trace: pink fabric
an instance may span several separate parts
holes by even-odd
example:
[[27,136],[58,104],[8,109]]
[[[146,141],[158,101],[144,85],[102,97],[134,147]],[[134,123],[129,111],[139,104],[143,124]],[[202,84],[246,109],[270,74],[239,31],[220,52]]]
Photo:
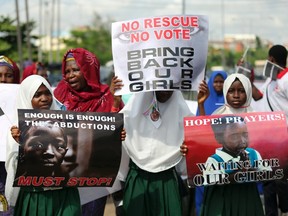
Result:
[[21,82],[26,78],[31,75],[37,74],[36,63],[32,63],[34,64],[27,66],[24,70],[22,75],[22,79]]
[[14,78],[14,82],[15,84],[19,84],[20,82],[20,71],[17,65],[14,61],[12,61],[13,65]]

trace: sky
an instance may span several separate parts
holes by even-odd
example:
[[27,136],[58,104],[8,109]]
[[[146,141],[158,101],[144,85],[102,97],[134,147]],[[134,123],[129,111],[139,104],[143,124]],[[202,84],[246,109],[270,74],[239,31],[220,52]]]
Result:
[[[190,15],[207,15],[209,18],[209,40],[221,40],[225,34],[255,34],[264,40],[268,40],[275,44],[281,44],[288,43],[288,30],[287,26],[288,20],[288,0],[156,0],[100,0],[82,0],[84,1],[72,0],[27,0],[29,7],[29,19],[36,21],[37,28],[35,29],[36,33],[42,32],[45,34],[51,30],[51,21],[54,13],[53,29],[57,29],[57,22],[58,16],[62,34],[67,33],[73,28],[80,26],[92,24],[95,13],[101,16],[103,20],[125,21],[140,18],[167,15],[179,15],[183,14]],[[8,15],[12,18],[16,18],[16,9],[14,0],[0,0],[1,7],[0,12],[1,15]],[[20,22],[26,22],[25,4],[25,0],[18,0],[20,20]],[[60,17],[57,7],[59,1]],[[53,8],[51,3],[55,1],[55,7]]]

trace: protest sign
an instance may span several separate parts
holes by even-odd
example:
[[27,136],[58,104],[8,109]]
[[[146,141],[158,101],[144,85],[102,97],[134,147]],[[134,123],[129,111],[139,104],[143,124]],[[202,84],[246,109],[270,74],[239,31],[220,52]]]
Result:
[[19,128],[21,132],[19,149],[18,164],[14,184],[14,186],[29,187],[29,186],[38,187],[112,187],[119,169],[121,158],[121,132],[123,128],[123,114],[115,113],[98,113],[45,110],[30,110],[18,109],[19,123]]
[[179,16],[167,16],[144,18],[126,21],[112,23],[112,45],[114,68],[116,76],[122,80],[124,85],[122,89],[116,92],[118,94],[124,94],[167,89],[189,91],[198,89],[198,85],[204,77],[208,47],[208,17],[201,15],[183,15]]
[[237,66],[236,69],[236,73],[239,73],[244,75],[249,78],[251,77],[251,70],[242,66]]
[[263,71],[263,76],[271,78],[272,80],[276,80],[277,78],[278,73],[283,70],[285,69],[281,67],[280,66],[275,64],[268,60],[266,60]]
[[[284,112],[257,112],[253,113],[249,113],[233,115],[216,115],[208,116],[188,117],[184,119],[185,133],[185,142],[188,147],[188,153],[186,157],[189,185],[194,186],[251,182],[265,181],[279,179],[287,179],[288,157],[288,151],[287,140],[288,142],[286,119]],[[234,119],[242,128],[240,133],[236,126],[228,119]],[[233,150],[231,143],[235,146]],[[230,147],[227,147],[229,143]]]
[[12,122],[15,115],[15,99],[18,91],[19,85],[17,84],[4,84],[4,83],[0,85],[0,96],[1,94],[0,101],[0,108],[2,111],[0,114],[0,132],[1,130],[0,137],[0,149],[1,147],[0,156],[0,161],[5,161],[6,159],[6,151],[7,137],[7,133],[10,133],[10,129],[13,123]]

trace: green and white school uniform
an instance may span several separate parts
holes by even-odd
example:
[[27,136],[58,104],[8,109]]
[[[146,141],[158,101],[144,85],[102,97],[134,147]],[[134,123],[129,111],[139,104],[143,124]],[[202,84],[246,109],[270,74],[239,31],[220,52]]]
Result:
[[[153,92],[138,93],[132,96],[121,112],[124,114],[124,125],[126,132],[126,138],[123,144],[124,149],[131,159],[129,172],[126,181],[123,205],[126,216],[154,216],[181,216],[181,196],[179,190],[179,179],[176,174],[175,167],[182,160],[182,156],[180,152],[180,146],[184,139],[184,129],[183,118],[192,114],[187,105],[180,91],[174,91],[170,99],[164,103],[157,102]],[[156,110],[160,115],[159,119],[152,120],[151,115]]]
[[[18,159],[19,144],[13,139],[9,129],[8,134],[8,141],[5,166],[7,171],[7,177],[5,189],[5,194],[10,208],[14,208],[14,215],[29,216],[31,215],[36,216],[77,216],[81,215],[81,209],[79,193],[77,188],[21,188],[12,186],[14,182]],[[43,83],[48,88],[53,96],[53,93],[50,84],[42,77],[38,75],[31,75],[24,80],[20,85],[16,101],[16,105],[17,109],[29,109],[33,109],[31,101],[35,93]],[[54,97],[50,110],[58,110],[60,109],[55,100]],[[17,110],[15,110],[15,117],[14,124],[18,126]]]

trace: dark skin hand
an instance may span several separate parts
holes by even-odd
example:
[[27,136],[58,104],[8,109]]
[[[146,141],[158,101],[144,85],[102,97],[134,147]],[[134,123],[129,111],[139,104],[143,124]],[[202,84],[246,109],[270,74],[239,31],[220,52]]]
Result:
[[199,89],[197,98],[199,111],[199,115],[201,116],[206,115],[205,112],[204,103],[207,98],[208,98],[210,93],[209,90],[208,86],[205,80],[203,80],[200,84],[198,89]]
[[10,130],[11,132],[11,134],[14,139],[18,144],[19,142],[19,140],[21,132],[17,126],[12,126]]
[[187,144],[186,146],[184,141],[180,147],[180,152],[183,154],[181,155],[185,157],[187,155],[188,151]]
[[115,94],[116,90],[120,90],[123,86],[122,81],[120,78],[119,80],[117,76],[114,76],[111,81],[110,90],[110,91],[114,97],[114,100],[113,107],[118,108],[119,108],[121,101],[121,95],[117,96]]
[[121,132],[121,141],[125,141],[126,137],[126,130],[123,128]]
[[[118,108],[119,108],[119,107],[121,103],[122,98],[121,95],[117,96],[115,94],[116,90],[118,90],[122,88],[123,86],[122,81],[120,78],[119,80],[117,76],[114,76],[111,81],[110,87],[110,91],[114,97],[113,107]],[[125,141],[126,135],[126,131],[123,127],[123,130],[121,132],[121,141]]]

